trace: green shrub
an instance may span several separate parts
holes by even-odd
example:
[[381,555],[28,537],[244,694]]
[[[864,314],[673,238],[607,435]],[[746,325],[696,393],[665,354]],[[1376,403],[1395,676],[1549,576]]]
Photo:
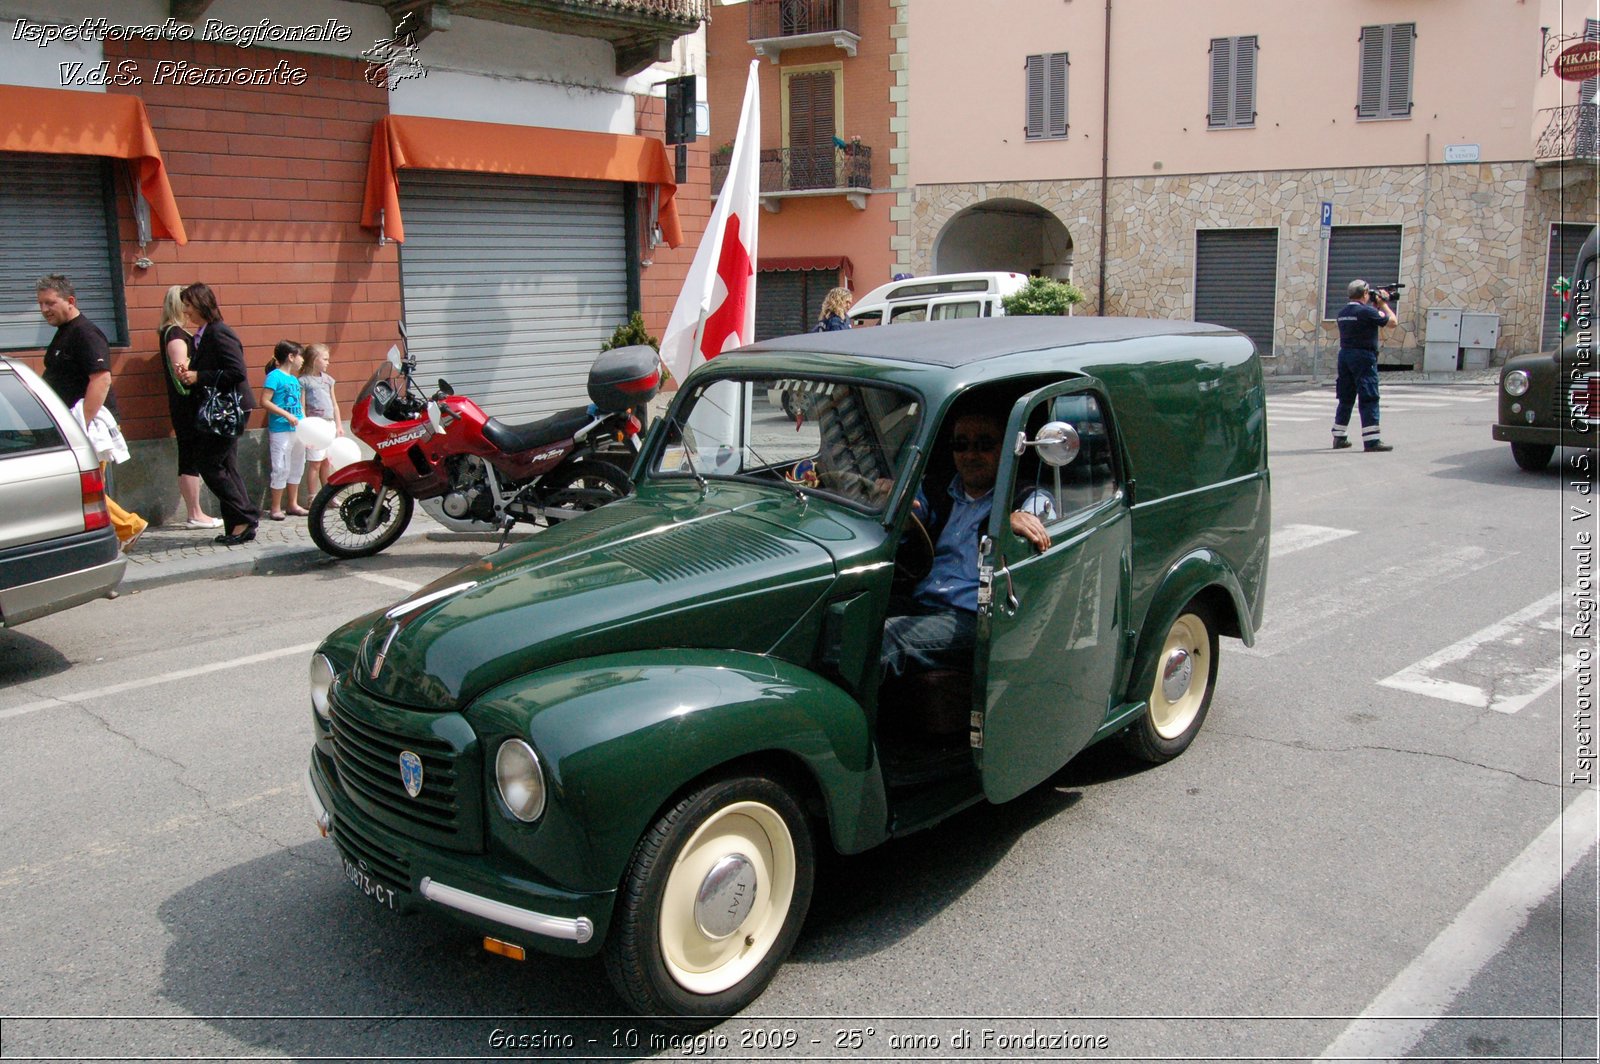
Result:
[[609,342],[603,343],[601,348],[602,352],[616,348],[638,345],[646,345],[659,350],[659,342],[657,338],[649,335],[640,312],[636,311],[630,315],[629,320],[616,328]]
[[1080,303],[1085,299],[1085,293],[1074,284],[1045,277],[1030,277],[1025,287],[1016,293],[1003,298],[1002,304],[1007,315],[1017,316],[1021,315],[1066,316],[1073,305]]

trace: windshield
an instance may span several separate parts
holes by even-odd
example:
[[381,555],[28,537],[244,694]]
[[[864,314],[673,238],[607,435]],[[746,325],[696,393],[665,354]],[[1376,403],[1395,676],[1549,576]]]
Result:
[[867,510],[880,511],[887,505],[896,478],[903,473],[908,446],[917,426],[921,406],[914,395],[881,385],[798,376],[775,376],[710,382],[696,386],[680,404],[648,466],[653,476],[751,479],[778,483],[793,489],[837,497]]

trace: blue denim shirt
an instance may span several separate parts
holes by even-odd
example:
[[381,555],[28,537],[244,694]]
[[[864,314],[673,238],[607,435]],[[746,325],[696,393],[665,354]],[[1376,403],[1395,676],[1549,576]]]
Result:
[[[951,480],[948,488],[952,509],[936,543],[934,560],[929,572],[916,586],[913,596],[919,603],[937,608],[954,608],[976,613],[979,563],[978,544],[987,524],[994,498],[993,489],[976,498],[968,496],[957,477]],[[1049,496],[1042,492],[1032,490],[1018,508],[1050,520],[1055,517],[1055,510]]]

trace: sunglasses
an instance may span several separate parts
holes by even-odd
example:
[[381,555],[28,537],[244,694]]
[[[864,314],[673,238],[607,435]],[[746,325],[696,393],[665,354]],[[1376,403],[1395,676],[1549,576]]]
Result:
[[952,439],[951,448],[952,453],[961,453],[969,451],[986,452],[994,450],[998,444],[998,440],[991,436],[984,435],[972,439],[962,436],[957,436]]

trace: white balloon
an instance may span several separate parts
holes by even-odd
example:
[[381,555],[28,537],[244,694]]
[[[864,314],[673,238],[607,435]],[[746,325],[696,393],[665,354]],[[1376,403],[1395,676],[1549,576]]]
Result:
[[326,456],[332,470],[336,471],[361,459],[361,454],[359,446],[354,439],[348,436],[340,436],[330,442],[326,448]]
[[316,450],[326,449],[337,436],[336,428],[330,420],[318,417],[307,417],[301,419],[294,430],[298,440],[307,447]]

